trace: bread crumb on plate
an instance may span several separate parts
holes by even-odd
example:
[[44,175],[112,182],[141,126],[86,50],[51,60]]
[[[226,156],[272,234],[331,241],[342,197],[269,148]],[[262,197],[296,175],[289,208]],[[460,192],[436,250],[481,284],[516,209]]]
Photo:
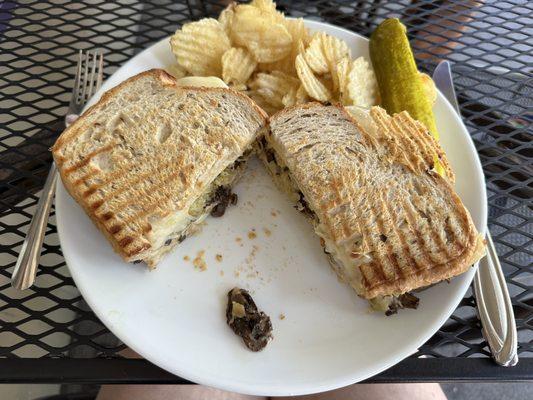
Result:
[[200,271],[204,271],[207,269],[207,265],[204,258],[205,251],[203,250],[202,250],[198,252],[196,256],[193,260],[193,264],[195,268],[199,269]]

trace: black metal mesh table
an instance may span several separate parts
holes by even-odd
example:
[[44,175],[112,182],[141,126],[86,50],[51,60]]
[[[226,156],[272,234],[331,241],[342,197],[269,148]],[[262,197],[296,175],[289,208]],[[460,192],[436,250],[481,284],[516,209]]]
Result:
[[[48,149],[62,129],[62,122],[69,97],[78,49],[104,48],[107,77],[132,56],[188,21],[218,14],[224,5],[222,1],[191,0],[186,2],[168,0],[140,1],[131,0],[78,2],[29,0],[0,2],[0,371],[0,382],[183,382],[145,361],[124,359],[118,354],[124,347],[100,322],[84,303],[71,278],[61,254],[53,214],[49,223],[38,276],[34,288],[20,293],[11,288],[9,279],[51,161]],[[533,150],[531,145],[532,93],[533,4],[525,0],[499,1],[373,1],[322,0],[318,1],[280,1],[279,6],[287,15],[315,19],[344,27],[366,36],[386,17],[399,16],[407,26],[420,68],[431,72],[438,60],[444,58],[452,61],[457,92],[464,120],[476,144],[485,171],[489,201],[489,223],[508,282],[518,326],[520,362],[517,367],[506,369],[497,367],[492,363],[475,314],[475,300],[469,291],[451,318],[416,354],[371,380],[376,381],[410,381],[467,379],[533,379],[533,315],[532,234]]]

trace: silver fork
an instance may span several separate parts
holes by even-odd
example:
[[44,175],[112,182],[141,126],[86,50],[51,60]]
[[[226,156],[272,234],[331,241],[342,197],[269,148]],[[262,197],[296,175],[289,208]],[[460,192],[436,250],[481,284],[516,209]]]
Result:
[[[53,161],[40,198],[38,202],[36,211],[33,217],[27,234],[19,254],[12,276],[11,283],[14,288],[21,290],[27,289],[33,285],[39,263],[40,255],[52,203],[58,174],[55,163]],[[68,109],[65,119],[65,124],[68,128],[78,117],[87,102],[101,86],[103,75],[103,53],[99,50],[88,51],[84,53],[80,49],[78,59],[74,84]]]

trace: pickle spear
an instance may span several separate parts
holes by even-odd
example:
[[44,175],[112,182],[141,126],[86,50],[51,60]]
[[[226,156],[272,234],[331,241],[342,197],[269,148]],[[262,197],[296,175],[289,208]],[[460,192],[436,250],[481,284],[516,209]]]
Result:
[[397,18],[384,20],[370,36],[370,56],[377,80],[381,97],[381,104],[389,114],[407,111],[415,119],[423,123],[438,141],[439,137],[432,109],[432,103],[425,91],[406,33],[406,28]]

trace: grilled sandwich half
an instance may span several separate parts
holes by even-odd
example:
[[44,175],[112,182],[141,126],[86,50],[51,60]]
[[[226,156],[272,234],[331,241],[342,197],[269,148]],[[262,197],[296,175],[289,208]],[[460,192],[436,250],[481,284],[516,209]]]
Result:
[[64,185],[108,239],[117,253],[129,262],[145,262],[150,267],[154,267],[162,256],[194,231],[202,220],[211,212],[219,216],[231,199],[231,187],[242,173],[256,138],[266,126],[267,116],[251,99],[230,89],[214,88],[180,87],[173,77],[161,70],[150,70],[133,77],[104,94],[99,102],[88,110],[59,137],[52,150]]
[[[261,139],[262,157],[278,186],[288,192],[300,210],[308,216],[335,271],[375,308],[391,314],[404,307],[416,308],[418,301],[411,291],[448,279],[465,271],[484,254],[484,242],[474,225],[468,212],[452,187],[454,177],[443,151],[422,125],[404,112],[391,117],[383,109],[375,107],[370,110],[356,110],[351,115],[341,106],[326,106],[316,103],[309,103],[281,111],[270,119],[270,131]],[[436,173],[434,166],[437,157],[444,170],[445,178]]]

